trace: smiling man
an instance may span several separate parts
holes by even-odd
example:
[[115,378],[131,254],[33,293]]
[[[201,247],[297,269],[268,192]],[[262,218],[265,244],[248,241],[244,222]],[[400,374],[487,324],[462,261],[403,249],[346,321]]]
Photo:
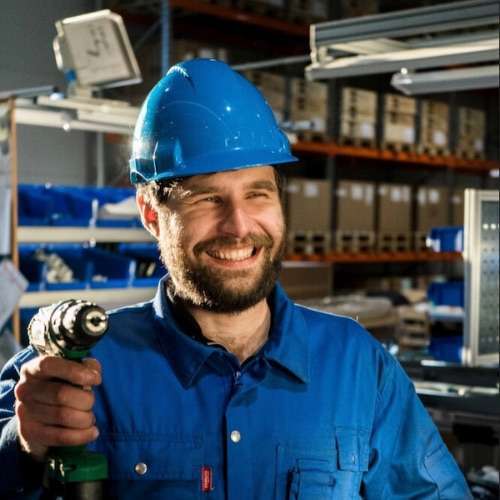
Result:
[[[400,365],[356,321],[294,305],[277,282],[284,249],[284,220],[280,197],[280,180],[273,165],[295,161],[287,141],[257,89],[223,63],[212,60],[195,60],[174,66],[149,94],[136,125],[131,163],[131,181],[137,185],[137,201],[144,226],[157,240],[168,273],[160,282],[154,300],[111,312],[109,334],[92,350],[92,358],[83,365],[50,357],[37,357],[31,347],[23,351],[4,367],[1,384],[0,498],[39,498],[41,485],[40,464],[50,446],[85,444],[107,455],[110,469],[104,499],[206,499],[227,500],[306,499],[470,499],[466,483]],[[77,386],[93,386],[93,393]]]

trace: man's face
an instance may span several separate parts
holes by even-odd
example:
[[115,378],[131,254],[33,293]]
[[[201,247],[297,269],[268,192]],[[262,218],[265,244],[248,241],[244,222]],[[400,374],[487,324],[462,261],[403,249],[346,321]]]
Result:
[[161,208],[159,214],[159,244],[163,260],[171,275],[177,294],[189,303],[216,312],[239,312],[256,304],[267,296],[273,287],[279,272],[284,250],[284,225],[283,214],[273,167],[257,167],[188,178],[174,188],[166,206]]

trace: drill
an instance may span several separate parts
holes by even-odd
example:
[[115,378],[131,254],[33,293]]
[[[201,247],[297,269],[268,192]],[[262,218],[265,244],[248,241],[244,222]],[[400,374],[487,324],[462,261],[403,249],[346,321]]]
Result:
[[[28,327],[29,343],[41,354],[66,358],[79,362],[88,355],[89,350],[105,335],[108,325],[108,318],[104,310],[95,304],[84,300],[69,299],[41,309],[32,319]],[[66,447],[54,447],[49,450],[45,463],[43,484],[45,489],[43,498],[50,499],[62,498],[66,500],[99,500],[103,498],[103,482],[107,477],[107,461],[104,455],[87,451],[85,446],[70,446]]]

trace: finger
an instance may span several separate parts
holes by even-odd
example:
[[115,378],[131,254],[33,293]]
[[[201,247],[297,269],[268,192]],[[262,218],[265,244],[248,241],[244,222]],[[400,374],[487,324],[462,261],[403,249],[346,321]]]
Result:
[[95,400],[93,393],[78,387],[73,386],[67,383],[62,383],[51,380],[40,380],[35,379],[18,383],[15,389],[15,395],[17,400],[26,404],[32,402],[57,406],[65,406],[76,410],[87,411],[91,410]]
[[46,425],[59,426],[72,429],[87,429],[92,427],[95,423],[95,417],[92,411],[86,411],[76,410],[68,407],[60,406],[48,405],[35,402],[30,402],[29,404],[19,403],[16,407],[16,413],[20,419],[28,419]]
[[68,360],[62,358],[49,356],[38,357],[23,365],[21,371],[21,377],[30,378],[55,378],[63,380],[76,385],[95,385],[101,382],[100,376],[95,370],[88,368],[85,364],[81,364],[74,361]]
[[102,373],[102,368],[100,363],[97,359],[93,358],[86,358],[82,360],[82,364],[86,366],[88,368],[100,374]]
[[97,438],[99,433],[97,427],[93,426],[90,428],[82,430],[69,429],[62,427],[46,425],[31,421],[29,421],[23,424],[19,423],[19,430],[25,440],[29,443],[35,443],[39,446],[51,447],[56,446],[72,446],[83,445],[93,441]]

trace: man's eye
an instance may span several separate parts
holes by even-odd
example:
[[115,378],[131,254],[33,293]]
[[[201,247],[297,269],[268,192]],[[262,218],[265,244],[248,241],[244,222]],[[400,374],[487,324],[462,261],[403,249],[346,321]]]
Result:
[[268,193],[264,192],[251,192],[248,197],[251,198],[267,198],[269,197]]
[[218,203],[220,202],[220,198],[216,196],[209,196],[202,198],[197,201],[198,203],[202,202],[201,203],[205,202],[206,203]]

